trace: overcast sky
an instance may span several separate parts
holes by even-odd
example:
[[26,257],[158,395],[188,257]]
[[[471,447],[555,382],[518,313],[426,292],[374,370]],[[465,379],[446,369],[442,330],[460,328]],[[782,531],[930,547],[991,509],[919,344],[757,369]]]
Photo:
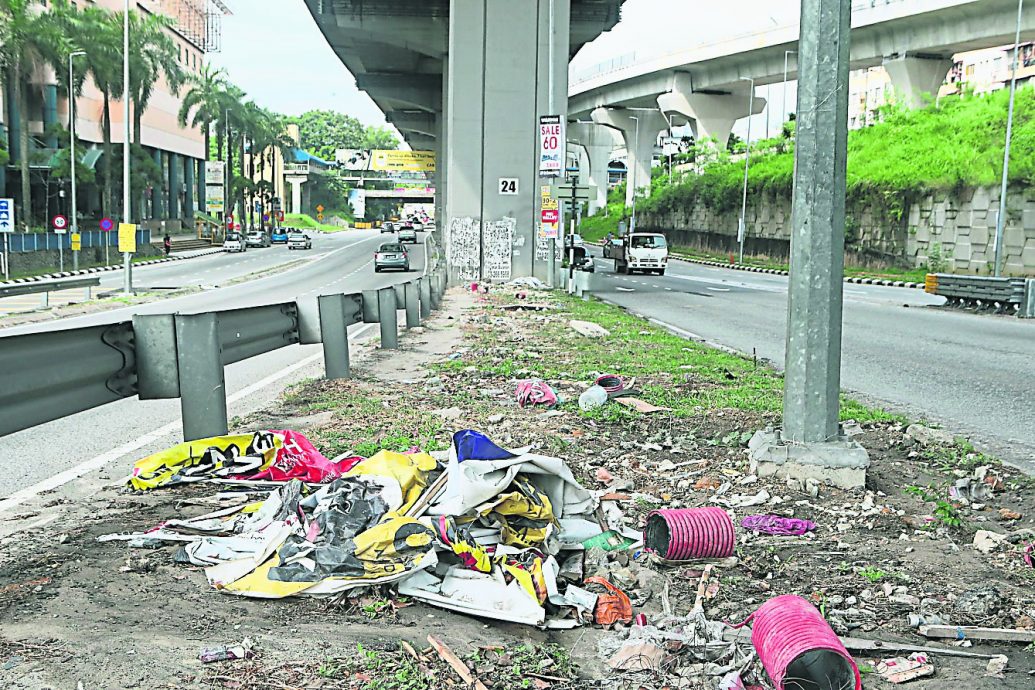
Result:
[[[235,14],[223,19],[223,51],[210,57],[212,63],[226,69],[231,79],[261,105],[285,114],[297,114],[312,109],[330,109],[346,112],[369,124],[384,124],[384,118],[372,101],[355,87],[355,81],[335,55],[316,26],[302,0],[224,0]],[[584,48],[574,61],[576,70],[626,54],[653,55],[796,21],[800,0],[727,0],[719,5],[691,0],[628,0],[624,6],[622,23]]]

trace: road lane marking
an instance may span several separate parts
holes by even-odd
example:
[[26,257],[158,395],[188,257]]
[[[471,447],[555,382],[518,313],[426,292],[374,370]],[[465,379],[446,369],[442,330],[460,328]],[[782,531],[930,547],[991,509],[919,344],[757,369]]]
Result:
[[617,289],[616,290],[623,292],[635,292],[635,289],[631,288],[627,288],[619,286],[615,288]]
[[720,288],[708,286],[707,289],[712,291],[721,292],[728,292],[731,290],[728,288]]
[[[5,512],[44,492],[54,490],[91,472],[102,468],[116,460],[177,431],[182,427],[182,420],[177,420],[118,447],[19,491],[0,501],[0,514]],[[321,359],[324,355],[320,351],[238,391],[227,398],[227,406],[252,395],[295,372]],[[350,340],[358,338],[377,324],[366,324],[350,336]]]

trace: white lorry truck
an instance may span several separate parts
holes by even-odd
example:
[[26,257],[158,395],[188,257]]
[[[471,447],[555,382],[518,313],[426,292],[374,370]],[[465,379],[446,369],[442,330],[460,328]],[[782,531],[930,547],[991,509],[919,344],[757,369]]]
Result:
[[604,257],[615,259],[615,273],[626,273],[631,274],[637,271],[664,275],[667,266],[668,254],[668,245],[664,235],[657,233],[633,233],[609,240],[604,246]]

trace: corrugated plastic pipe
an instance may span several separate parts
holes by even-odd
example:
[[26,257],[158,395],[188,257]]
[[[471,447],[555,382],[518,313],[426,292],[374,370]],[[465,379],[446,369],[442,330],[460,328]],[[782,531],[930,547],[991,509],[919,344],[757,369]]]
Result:
[[765,669],[778,690],[862,690],[862,683],[858,667],[840,640],[815,607],[807,601],[794,595],[783,595],[767,601],[753,615],[752,642]]
[[680,560],[706,558],[724,558],[733,555],[735,543],[734,525],[726,510],[714,507],[683,509],[662,509],[649,512],[644,532],[644,542],[647,549],[669,560]]

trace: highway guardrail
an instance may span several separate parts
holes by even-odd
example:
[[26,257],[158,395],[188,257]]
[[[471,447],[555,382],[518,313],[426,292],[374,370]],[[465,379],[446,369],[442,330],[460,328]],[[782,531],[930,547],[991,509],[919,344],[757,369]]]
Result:
[[1032,281],[1021,278],[947,274],[938,273],[926,275],[925,289],[928,293],[946,297],[949,305],[993,310],[999,312],[1022,311],[1026,296],[1026,282]]
[[361,322],[378,322],[381,326],[381,348],[398,348],[397,310],[405,307],[407,327],[415,327],[435,309],[448,283],[436,248],[428,246],[428,254],[435,252],[423,276],[400,285],[363,293],[323,295],[312,301],[282,303],[239,309],[190,314],[141,314],[126,322],[14,336],[0,337],[0,370],[5,384],[0,388],[0,436],[11,433],[137,395],[141,400],[180,398],[185,441],[228,434],[224,366],[294,344],[322,343],[327,379],[347,378],[350,374],[348,327]]

